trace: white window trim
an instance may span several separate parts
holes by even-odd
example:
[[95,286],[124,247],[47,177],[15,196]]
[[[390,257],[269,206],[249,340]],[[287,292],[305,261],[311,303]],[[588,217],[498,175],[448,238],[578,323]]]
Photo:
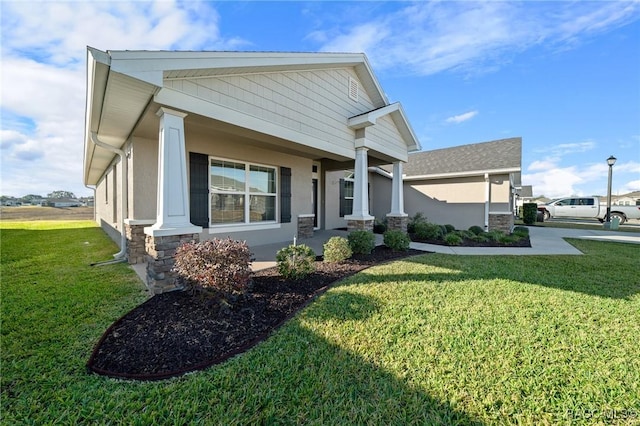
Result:
[[[209,156],[209,170],[208,174],[209,198],[208,202],[209,214],[209,233],[212,234],[224,232],[228,232],[254,230],[279,228],[280,224],[277,218],[279,217],[279,201],[280,197],[279,190],[279,180],[278,167],[270,165],[221,157]],[[245,192],[234,191],[214,192],[211,183],[211,174],[210,169],[212,160],[225,161],[242,164],[245,166]],[[242,195],[245,197],[244,208],[245,222],[227,223],[213,223],[211,216],[212,209],[211,202],[211,195],[215,193],[237,195]],[[265,167],[274,170],[275,184],[275,194],[249,192],[250,187],[249,176],[251,166]],[[276,219],[271,221],[250,222],[250,201],[252,195],[263,196],[271,196],[275,198],[275,210],[274,215]]]

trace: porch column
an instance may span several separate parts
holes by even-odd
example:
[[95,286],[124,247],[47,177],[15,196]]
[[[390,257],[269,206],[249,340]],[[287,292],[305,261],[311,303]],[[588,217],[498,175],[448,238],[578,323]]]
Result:
[[395,229],[407,232],[408,216],[404,211],[403,182],[402,174],[403,166],[402,162],[398,161],[393,163],[392,186],[391,209],[390,213],[386,215],[387,221],[388,229]]
[[491,184],[489,174],[485,172],[484,176],[485,182],[485,200],[484,223],[484,230],[489,232],[489,216],[490,206],[491,188]]
[[156,113],[160,117],[159,132],[157,210],[156,222],[150,227],[145,227],[147,260],[147,284],[154,293],[160,293],[175,288],[175,278],[171,271],[173,265],[175,250],[182,242],[194,240],[198,240],[202,227],[190,224],[190,217],[189,198],[187,184],[187,170],[184,128],[184,118],[186,114],[163,107]]
[[373,230],[373,225],[374,217],[369,214],[368,185],[368,162],[367,153],[368,149],[363,147],[357,147],[355,153],[354,193],[352,214],[345,217],[348,222],[348,230],[354,230],[358,229]]

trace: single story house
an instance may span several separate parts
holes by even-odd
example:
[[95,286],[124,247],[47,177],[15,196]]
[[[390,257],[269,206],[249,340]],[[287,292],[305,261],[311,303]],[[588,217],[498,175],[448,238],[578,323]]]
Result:
[[[404,204],[405,212],[411,216],[421,212],[430,222],[441,224],[450,224],[459,229],[467,229],[473,225],[481,226],[488,230],[498,229],[509,232],[513,229],[517,192],[521,186],[521,161],[522,141],[520,137],[513,138],[470,144],[448,148],[412,153],[404,166],[403,185]],[[382,219],[383,200],[390,196],[392,172],[389,167],[382,167],[373,173],[370,181],[375,190],[372,199],[372,211],[375,216]]]
[[50,198],[45,201],[42,205],[50,207],[79,207],[83,204],[79,200],[70,198]]
[[329,228],[340,212],[330,207],[337,201],[327,191],[327,172],[351,170],[350,212],[343,219],[349,229],[370,229],[374,225],[369,203],[369,167],[388,165],[394,172],[388,183],[390,196],[376,204],[377,214],[385,214],[392,228],[407,226],[403,202],[402,165],[409,160],[409,152],[422,149],[399,103],[389,103],[364,54],[330,53],[141,51],[103,51],[87,48],[87,93],[84,156],[84,184],[94,186],[96,221],[115,239],[120,241],[120,256],[126,256],[131,263],[147,261],[147,284],[156,294],[172,288],[175,282],[170,271],[175,248],[183,241],[230,237],[246,241],[251,245],[291,241],[295,235],[306,237],[316,229]]

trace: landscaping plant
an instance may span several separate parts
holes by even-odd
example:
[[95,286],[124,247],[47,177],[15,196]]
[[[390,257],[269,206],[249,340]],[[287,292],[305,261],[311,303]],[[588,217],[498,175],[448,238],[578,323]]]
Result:
[[523,203],[523,221],[525,225],[532,225],[536,223],[537,213],[538,212],[536,203]]
[[341,262],[348,259],[352,256],[352,251],[349,242],[346,238],[338,236],[334,236],[329,239],[323,246],[323,258],[324,262],[330,263],[334,263]]
[[314,271],[315,253],[310,247],[304,244],[294,245],[296,244],[292,244],[279,250],[276,255],[276,261],[278,270],[281,275],[288,279],[298,279],[308,275],[309,274]]
[[375,247],[375,237],[373,233],[369,231],[361,230],[357,230],[349,233],[348,238],[349,244],[353,253],[356,254],[370,254]]
[[214,239],[205,241],[185,243],[177,248],[175,256],[175,264],[173,270],[195,289],[204,289],[226,299],[233,295],[244,293],[249,285],[251,271],[250,267],[251,255],[248,245],[243,241],[238,241],[230,239]]
[[383,237],[383,241],[386,246],[390,248],[394,251],[406,251],[409,249],[411,240],[408,235],[400,230],[389,230],[384,233]]

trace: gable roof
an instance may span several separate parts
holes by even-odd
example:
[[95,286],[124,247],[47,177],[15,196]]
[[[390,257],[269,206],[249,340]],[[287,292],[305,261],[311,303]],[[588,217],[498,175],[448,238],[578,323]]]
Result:
[[[348,67],[352,68],[375,108],[384,108],[389,102],[374,74],[364,53],[318,53],[262,52],[182,51],[102,51],[87,47],[87,93],[85,131],[84,184],[96,184],[112,161],[114,154],[106,145],[120,149],[138,124],[140,119],[155,99],[163,93],[165,79],[210,77],[251,73],[263,73],[314,70],[325,70]],[[396,109],[390,115],[399,127],[409,149],[419,149],[419,145],[401,109]],[[93,140],[94,133],[103,146]]]
[[443,177],[469,176],[500,172],[509,173],[519,173],[521,169],[521,149],[522,139],[518,137],[473,144],[414,153],[410,154],[408,163],[404,164],[403,171],[407,179],[422,179]]

